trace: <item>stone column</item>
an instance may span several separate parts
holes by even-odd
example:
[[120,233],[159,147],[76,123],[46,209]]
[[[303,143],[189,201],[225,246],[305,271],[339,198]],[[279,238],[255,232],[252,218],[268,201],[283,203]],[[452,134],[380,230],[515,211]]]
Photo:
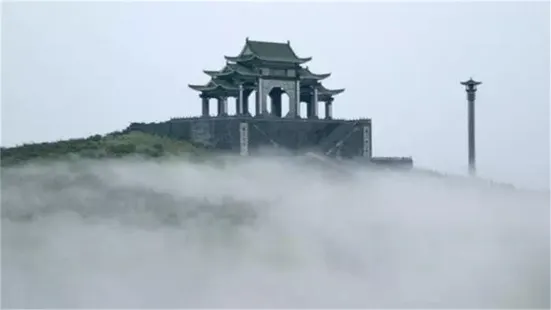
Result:
[[255,106],[256,113],[255,116],[258,116],[262,114],[262,103],[261,105],[262,97],[262,80],[260,77],[257,82],[257,84]]
[[236,114],[239,115],[244,115],[243,102],[244,93],[243,84],[240,83],[239,86],[239,95],[237,101],[236,110]]
[[202,116],[207,117],[210,115],[210,111],[209,98],[207,97],[201,97],[202,99]]
[[288,117],[293,118],[301,117],[300,116],[300,82],[298,78],[295,81],[295,85],[292,94],[288,93],[289,101],[289,112]]
[[476,175],[476,154],[475,149],[476,145],[475,140],[475,103],[477,88],[483,82],[473,80],[471,77],[469,80],[459,83],[466,87],[467,96],[468,104],[468,153],[469,173],[472,177]]
[[219,97],[218,98],[218,116],[226,116],[228,115],[227,110],[228,112],[227,97],[223,96]]
[[308,114],[309,114],[308,117],[311,118],[318,118],[318,90],[316,86],[313,86],[311,92],[311,101],[309,105],[310,110]]
[[332,109],[332,105],[333,99],[328,99],[330,100],[325,101],[325,118],[327,119],[331,119],[333,118]]
[[265,87],[265,81],[261,78],[259,78],[258,81],[257,89],[256,106],[256,116],[263,116],[268,114],[267,105],[267,95]]
[[250,115],[249,106],[249,98],[251,91],[249,90],[245,90],[243,95],[243,115]]
[[282,115],[282,93],[281,89],[277,88],[275,88],[270,92],[271,104],[271,109],[272,115],[279,117],[283,116]]
[[467,89],[468,109],[468,157],[469,173],[472,177],[476,175],[476,154],[475,149],[476,145],[475,140],[475,107],[476,91],[476,87],[472,87],[469,89]]

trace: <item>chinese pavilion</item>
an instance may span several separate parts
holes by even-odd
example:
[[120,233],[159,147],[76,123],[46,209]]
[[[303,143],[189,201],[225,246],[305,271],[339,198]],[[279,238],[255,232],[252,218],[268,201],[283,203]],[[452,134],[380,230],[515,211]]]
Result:
[[[251,116],[249,109],[249,95],[256,90],[255,106],[256,116],[261,117],[265,116],[282,117],[282,93],[286,93],[289,98],[289,111],[285,118],[300,118],[300,102],[307,102],[307,118],[318,118],[318,102],[325,102],[325,118],[332,119],[332,104],[335,95],[342,93],[344,89],[331,90],[324,87],[320,82],[331,75],[330,73],[322,74],[314,74],[306,67],[301,66],[312,59],[311,57],[303,58],[298,57],[291,47],[290,42],[282,43],[255,41],[247,39],[244,46],[238,56],[225,56],[226,64],[220,71],[203,71],[212,78],[206,85],[189,85],[189,87],[199,92],[202,99],[202,116],[209,116],[209,99],[214,98],[218,103],[218,116],[228,116],[228,97],[236,97],[236,114],[240,116]],[[269,112],[267,105],[267,95],[271,100],[271,108]]]

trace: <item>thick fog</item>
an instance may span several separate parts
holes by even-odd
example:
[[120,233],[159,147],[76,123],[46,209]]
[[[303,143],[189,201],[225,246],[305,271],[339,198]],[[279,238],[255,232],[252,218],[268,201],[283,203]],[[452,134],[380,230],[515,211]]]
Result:
[[245,162],[234,157],[211,163],[194,163],[177,160],[155,161],[130,160],[61,162],[46,165],[36,164],[2,170],[2,307],[74,308],[171,307],[492,307],[549,307],[549,193],[523,191],[487,183],[404,172],[374,171],[359,167],[327,170],[298,159],[255,158]]

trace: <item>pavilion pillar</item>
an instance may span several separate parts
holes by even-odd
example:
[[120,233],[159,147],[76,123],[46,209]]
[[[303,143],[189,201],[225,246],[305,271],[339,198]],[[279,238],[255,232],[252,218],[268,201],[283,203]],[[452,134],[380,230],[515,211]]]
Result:
[[228,107],[227,102],[227,97],[225,96],[221,96],[217,98],[218,100],[218,116],[227,116]]
[[244,108],[243,104],[244,94],[243,84],[240,83],[239,86],[239,94],[237,102],[236,110],[236,114],[239,115],[243,115],[244,113]]
[[300,81],[298,78],[295,81],[294,93],[292,95],[288,93],[289,99],[289,112],[288,116],[292,118],[295,118],[300,117]]
[[281,89],[277,88],[275,88],[270,92],[271,104],[271,111],[272,115],[279,117],[283,116],[282,115],[282,93]]
[[209,98],[207,97],[201,97],[202,99],[202,116],[207,117],[210,115],[210,111]]
[[308,105],[308,110],[307,114],[308,118],[318,118],[318,90],[316,86],[312,86],[311,93],[311,100],[309,104]]
[[328,119],[332,119],[333,117],[332,108],[332,104],[333,100],[332,98],[325,101],[325,118]]
[[264,115],[268,114],[267,107],[267,97],[265,93],[264,92],[264,82],[262,78],[258,79],[256,94],[256,114],[257,116]]
[[252,91],[248,90],[244,90],[243,97],[243,103],[242,108],[243,106],[243,115],[250,115],[249,106],[249,97]]
[[261,115],[261,103],[262,83],[262,79],[259,78],[257,84],[257,88],[255,94],[255,116]]

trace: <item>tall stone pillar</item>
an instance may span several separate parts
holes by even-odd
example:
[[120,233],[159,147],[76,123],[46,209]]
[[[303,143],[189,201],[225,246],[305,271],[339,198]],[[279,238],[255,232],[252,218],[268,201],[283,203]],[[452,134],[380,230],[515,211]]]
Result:
[[202,99],[202,116],[207,117],[210,115],[210,111],[209,98],[207,97],[201,97]]
[[476,173],[476,159],[475,146],[476,148],[475,139],[475,103],[477,88],[483,82],[476,81],[471,78],[469,80],[459,83],[466,87],[467,96],[468,104],[468,154],[469,174],[475,177]]
[[218,98],[218,116],[227,116],[228,114],[228,112],[227,97],[223,96],[219,97]]
[[308,117],[311,118],[318,118],[318,90],[316,86],[313,86],[311,92],[311,101],[309,105],[309,113]]
[[332,119],[333,117],[332,109],[332,105],[333,99],[332,98],[326,101],[325,102],[325,118],[328,119]]
[[272,115],[279,117],[283,116],[282,115],[282,90],[279,88],[275,88],[270,92],[271,104],[271,109]]

